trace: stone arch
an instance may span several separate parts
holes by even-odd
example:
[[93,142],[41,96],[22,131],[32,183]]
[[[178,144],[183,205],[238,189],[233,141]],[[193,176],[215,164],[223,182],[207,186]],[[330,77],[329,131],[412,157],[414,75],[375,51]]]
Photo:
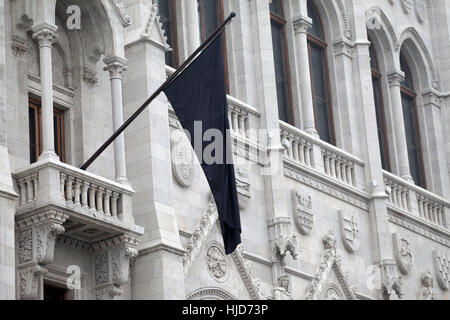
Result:
[[400,36],[401,51],[410,63],[411,70],[415,76],[416,88],[425,89],[431,88],[438,89],[438,79],[431,54],[422,38],[420,36],[416,29],[412,27],[405,28]]
[[188,294],[186,300],[236,300],[238,299],[226,291],[220,288],[214,287],[208,287],[206,288],[202,288]]
[[395,53],[400,47],[400,43],[388,18],[379,7],[372,7],[366,11],[368,35],[377,53],[380,68],[386,72],[394,70],[396,65],[395,60]]
[[325,35],[327,42],[330,44],[337,40],[344,39],[344,38],[351,39],[351,29],[349,20],[346,11],[345,7],[342,0],[337,0],[333,1],[327,0],[310,0],[314,3],[318,10],[325,30],[328,30]]

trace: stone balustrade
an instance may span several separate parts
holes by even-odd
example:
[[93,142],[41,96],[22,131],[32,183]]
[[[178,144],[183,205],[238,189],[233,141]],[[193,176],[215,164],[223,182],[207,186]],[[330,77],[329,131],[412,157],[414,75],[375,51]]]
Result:
[[21,214],[51,204],[61,207],[67,211],[117,224],[134,225],[134,220],[132,216],[131,197],[135,194],[131,188],[109,180],[56,161],[47,161],[33,164],[27,168],[18,171],[14,176],[19,196],[17,213]]
[[384,182],[386,187],[386,191],[389,196],[388,203],[391,208],[395,210],[400,210],[407,214],[414,216],[429,223],[430,224],[441,228],[448,229],[448,223],[446,220],[446,210],[449,210],[450,206],[450,202],[430,192],[404,180],[386,171],[384,173]]
[[285,160],[289,161],[302,167],[310,168],[345,186],[363,190],[364,181],[364,162],[358,158],[323,141],[309,135],[301,130],[283,122],[280,122],[281,140],[282,144],[285,148],[284,155]]

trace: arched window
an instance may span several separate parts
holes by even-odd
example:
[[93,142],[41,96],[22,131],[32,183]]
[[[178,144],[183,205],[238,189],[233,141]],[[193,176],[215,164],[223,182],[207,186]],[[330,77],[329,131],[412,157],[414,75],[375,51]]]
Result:
[[[200,36],[201,44],[208,39],[220,25],[224,21],[223,6],[223,0],[197,0],[198,6]],[[226,45],[225,36],[223,36],[223,52],[225,72],[225,77],[227,93],[229,93],[229,86],[228,71],[226,49]]]
[[289,70],[287,49],[285,27],[286,23],[282,1],[278,0],[273,0],[270,4],[272,41],[275,69],[276,84],[279,119],[288,123],[293,124],[292,107],[292,100]]
[[372,81],[374,97],[377,124],[379,143],[382,164],[383,170],[391,171],[390,161],[389,156],[389,148],[387,136],[386,123],[385,113],[383,101],[383,97],[381,79],[381,74],[378,62],[378,58],[373,43],[369,47],[370,59],[372,75]]
[[335,144],[334,128],[333,123],[331,93],[329,79],[327,57],[327,46],[323,26],[319,14],[312,1],[308,0],[308,15],[313,21],[312,26],[308,31],[308,44],[310,64],[312,89],[316,126],[320,138],[328,143]]
[[158,6],[159,10],[159,13],[164,30],[167,37],[167,41],[170,46],[174,51],[166,52],[166,64],[174,68],[178,66],[178,55],[176,18],[175,0],[155,0],[155,2]]
[[406,59],[402,53],[400,56],[401,69],[405,74],[405,78],[401,85],[402,104],[407,145],[410,169],[411,174],[416,185],[426,188],[423,160],[421,149],[420,134],[417,111],[416,98],[417,95],[414,89],[414,83],[412,74]]

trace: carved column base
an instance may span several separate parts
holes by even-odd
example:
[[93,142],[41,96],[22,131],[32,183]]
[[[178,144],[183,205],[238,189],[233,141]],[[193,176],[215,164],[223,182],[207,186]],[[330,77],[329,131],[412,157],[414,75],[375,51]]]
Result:
[[293,259],[296,260],[298,256],[297,251],[297,240],[295,235],[290,235],[290,230],[291,222],[289,217],[281,217],[273,219],[269,224],[269,228],[271,229],[270,235],[271,233],[272,257],[272,263],[280,262],[281,266],[286,266],[285,258],[287,255],[287,253],[290,253]]

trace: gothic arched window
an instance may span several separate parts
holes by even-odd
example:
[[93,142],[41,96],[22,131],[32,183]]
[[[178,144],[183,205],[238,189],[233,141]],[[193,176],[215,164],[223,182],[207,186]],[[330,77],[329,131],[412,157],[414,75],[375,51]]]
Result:
[[[201,42],[206,41],[222,23],[224,19],[223,8],[223,0],[197,0],[198,6],[200,37]],[[223,52],[225,72],[225,80],[227,91],[228,93],[229,91],[228,66],[227,63],[226,46],[225,35],[223,37]]]
[[291,89],[290,80],[288,59],[286,37],[285,27],[286,23],[282,1],[278,0],[272,0],[270,4],[272,41],[275,70],[276,84],[279,119],[293,125]]
[[391,171],[390,161],[389,156],[389,148],[387,136],[386,123],[385,113],[383,101],[383,96],[381,80],[381,74],[378,62],[378,58],[373,43],[369,47],[370,59],[372,75],[372,81],[374,97],[377,124],[379,143],[382,164],[383,170]]
[[411,174],[416,185],[426,188],[426,184],[424,172],[423,158],[421,150],[420,133],[417,110],[416,99],[417,95],[414,89],[414,83],[412,74],[407,61],[402,53],[400,56],[401,69],[405,74],[405,78],[401,85],[402,106],[403,110],[404,122],[410,169]]
[[166,64],[174,68],[178,66],[178,55],[176,18],[175,0],[155,0],[155,3],[158,5],[159,13],[164,30],[167,37],[167,41],[170,47],[174,50],[170,52],[166,52]]
[[324,32],[323,25],[317,10],[312,1],[308,0],[308,15],[312,20],[312,26],[308,31],[308,46],[310,63],[312,92],[315,118],[317,131],[321,139],[331,144],[335,144],[334,127],[333,123],[331,93],[329,79],[327,57],[327,45]]

